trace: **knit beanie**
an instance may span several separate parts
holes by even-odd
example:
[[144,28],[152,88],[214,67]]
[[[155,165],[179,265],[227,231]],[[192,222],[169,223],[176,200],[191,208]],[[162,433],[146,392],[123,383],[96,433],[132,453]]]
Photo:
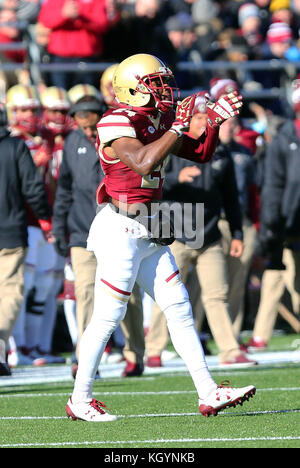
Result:
[[246,3],[242,5],[241,5],[238,11],[238,22],[240,27],[241,27],[246,19],[250,17],[259,17],[259,9],[257,5],[252,3]]
[[291,42],[292,40],[292,31],[288,24],[280,22],[276,22],[278,23],[272,23],[269,28],[267,32],[267,42],[270,44],[277,42]]

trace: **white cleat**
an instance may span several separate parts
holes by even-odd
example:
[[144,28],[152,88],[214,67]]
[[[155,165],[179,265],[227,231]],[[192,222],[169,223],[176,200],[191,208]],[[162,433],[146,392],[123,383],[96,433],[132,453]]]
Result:
[[94,399],[89,402],[73,403],[71,396],[67,402],[66,409],[66,413],[69,418],[71,417],[73,421],[77,420],[81,420],[91,422],[107,422],[114,421],[118,419],[116,415],[111,415],[106,412],[107,407],[101,402]]
[[199,409],[200,413],[206,417],[208,417],[211,415],[216,416],[218,412],[226,408],[235,407],[238,405],[242,405],[244,401],[248,400],[255,395],[256,389],[253,385],[241,388],[232,388],[228,386],[224,386],[225,382],[224,382],[204,400],[199,399]]

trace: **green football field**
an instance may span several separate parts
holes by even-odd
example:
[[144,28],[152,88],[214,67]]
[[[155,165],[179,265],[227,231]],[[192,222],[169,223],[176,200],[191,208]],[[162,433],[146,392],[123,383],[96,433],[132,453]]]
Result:
[[[299,363],[288,362],[261,365],[251,369],[224,371],[213,370],[212,374],[217,382],[229,379],[232,386],[245,386],[253,383],[257,388],[256,396],[241,406],[220,412],[218,416],[205,418],[198,413],[197,398],[193,384],[187,372],[149,373],[138,378],[105,378],[95,383],[95,397],[106,404],[111,412],[119,416],[118,421],[107,423],[89,423],[68,419],[65,414],[65,405],[73,386],[71,381],[16,385],[0,385],[0,448],[109,448],[116,453],[118,449],[123,448],[133,452],[136,448],[154,449],[241,448],[300,448],[300,374]],[[300,335],[289,335],[272,340],[271,350],[288,349]]]

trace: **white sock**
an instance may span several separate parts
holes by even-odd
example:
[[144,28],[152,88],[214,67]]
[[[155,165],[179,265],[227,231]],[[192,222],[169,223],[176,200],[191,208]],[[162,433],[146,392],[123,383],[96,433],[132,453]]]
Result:
[[190,304],[187,302],[174,305],[165,310],[164,312],[166,316],[171,339],[176,351],[184,361],[190,373],[200,399],[204,399],[213,391],[217,388],[217,385],[209,372],[200,339],[195,329]]

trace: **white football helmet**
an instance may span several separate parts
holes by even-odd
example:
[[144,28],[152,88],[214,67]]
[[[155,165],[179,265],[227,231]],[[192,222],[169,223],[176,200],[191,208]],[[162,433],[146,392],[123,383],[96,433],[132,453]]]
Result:
[[[8,118],[10,125],[18,127],[21,130],[32,134],[36,132],[39,117],[37,112],[41,107],[40,98],[37,89],[33,86],[28,86],[19,84],[12,87],[7,91],[6,98],[6,103]],[[20,115],[20,111],[25,111],[27,110],[32,110],[31,115]]]
[[53,86],[46,88],[46,89],[40,93],[40,98],[42,105],[44,109],[69,110],[71,105],[71,103],[67,92],[65,89]]
[[117,105],[116,97],[114,92],[113,85],[113,77],[114,73],[118,66],[118,64],[114,64],[106,68],[101,77],[100,82],[100,90],[107,105],[107,106],[114,107]]
[[71,118],[67,115],[69,110],[70,110],[71,104],[67,91],[65,89],[53,86],[47,88],[41,92],[40,97],[43,108],[43,113],[42,124],[54,134],[57,135],[61,135],[68,132],[70,130],[71,122]]
[[129,57],[120,63],[114,73],[113,80],[113,87],[118,102],[137,108],[141,107],[148,110],[152,110],[157,109],[163,112],[173,108],[175,101],[175,94],[178,90],[174,77],[170,69],[158,58],[149,54],[136,54]]
[[40,100],[37,89],[33,86],[28,86],[19,84],[14,86],[13,86],[7,91],[6,98],[6,104],[9,109],[22,108],[39,108],[41,105]]
[[96,97],[99,101],[102,101],[103,99],[100,92],[95,86],[87,84],[78,84],[71,88],[68,92],[69,98],[72,104],[74,104],[80,99],[85,96],[92,96]]

